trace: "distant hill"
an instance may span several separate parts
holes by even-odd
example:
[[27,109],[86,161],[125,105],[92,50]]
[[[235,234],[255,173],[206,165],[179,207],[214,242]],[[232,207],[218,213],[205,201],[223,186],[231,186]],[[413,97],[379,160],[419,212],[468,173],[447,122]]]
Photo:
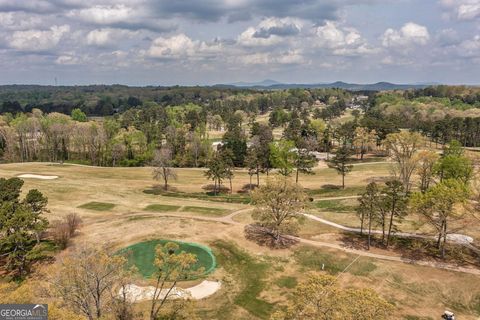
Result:
[[228,86],[243,87],[265,87],[272,86],[281,85],[283,84],[275,80],[267,79],[260,82],[237,82],[229,84],[225,84]]
[[372,84],[360,84],[348,83],[340,81],[329,83],[303,84],[292,83],[290,84],[282,83],[272,80],[266,80],[254,83],[240,82],[229,84],[220,84],[215,86],[228,87],[238,87],[254,89],[265,89],[269,90],[280,89],[303,88],[337,88],[355,91],[373,91],[392,90],[415,89],[424,88],[429,86],[429,84],[397,84],[386,82],[380,82]]

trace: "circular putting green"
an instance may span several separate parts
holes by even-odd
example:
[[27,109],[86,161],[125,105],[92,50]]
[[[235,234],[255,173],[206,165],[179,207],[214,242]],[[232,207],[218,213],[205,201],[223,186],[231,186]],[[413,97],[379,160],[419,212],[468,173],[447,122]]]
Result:
[[192,243],[177,241],[158,239],[159,240],[154,240],[137,243],[128,247],[124,248],[119,251],[120,254],[124,254],[128,260],[128,265],[136,267],[141,275],[146,278],[150,278],[155,273],[156,269],[154,262],[155,258],[155,250],[158,245],[163,245],[169,242],[173,242],[179,245],[178,252],[185,252],[194,254],[197,258],[197,263],[192,266],[192,270],[204,269],[203,276],[210,273],[216,268],[216,260],[210,248],[196,243]]

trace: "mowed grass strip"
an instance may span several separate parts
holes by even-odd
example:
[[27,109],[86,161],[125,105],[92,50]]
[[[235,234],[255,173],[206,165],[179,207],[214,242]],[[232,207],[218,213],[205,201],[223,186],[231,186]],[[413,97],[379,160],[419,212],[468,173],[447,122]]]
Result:
[[143,209],[144,211],[157,212],[169,212],[176,211],[181,208],[180,207],[180,206],[173,205],[159,204],[150,204]]
[[115,206],[115,204],[111,203],[101,202],[97,202],[93,201],[95,202],[90,202],[83,204],[77,207],[79,208],[91,210],[100,211],[105,211],[113,209]]
[[[270,264],[259,260],[251,256],[246,252],[242,250],[232,243],[220,240],[216,240],[212,245],[219,266],[223,267],[228,273],[234,275],[240,286],[240,290],[234,299],[234,303],[246,310],[253,315],[262,319],[268,319],[272,313],[274,305],[260,298],[262,292],[266,286],[266,279]],[[222,318],[226,318],[227,314],[221,314]]]
[[204,215],[213,216],[222,216],[229,212],[229,210],[228,209],[216,208],[205,207],[191,206],[184,206],[181,210],[182,212],[186,212],[199,213]]

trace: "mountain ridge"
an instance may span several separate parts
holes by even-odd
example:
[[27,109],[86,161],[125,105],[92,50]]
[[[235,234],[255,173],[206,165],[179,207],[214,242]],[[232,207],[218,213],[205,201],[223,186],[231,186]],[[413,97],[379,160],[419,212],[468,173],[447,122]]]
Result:
[[423,88],[433,85],[431,84],[423,83],[409,84],[397,84],[384,81],[368,84],[362,84],[350,83],[339,81],[328,83],[313,83],[309,84],[295,83],[283,83],[273,80],[268,79],[258,82],[239,82],[227,84],[217,84],[213,86],[226,87],[246,88],[255,89],[264,89],[268,90],[281,89],[306,88],[310,89],[317,88],[337,88],[355,91],[373,91],[394,90],[417,89]]

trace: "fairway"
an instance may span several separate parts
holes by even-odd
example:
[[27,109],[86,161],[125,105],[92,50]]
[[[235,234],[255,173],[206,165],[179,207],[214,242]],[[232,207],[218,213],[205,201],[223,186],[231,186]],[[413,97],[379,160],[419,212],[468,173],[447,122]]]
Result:
[[163,245],[168,242],[173,242],[179,245],[179,252],[185,252],[194,254],[197,258],[197,263],[193,266],[192,270],[204,269],[203,275],[208,274],[214,270],[216,266],[216,260],[210,248],[199,244],[168,240],[153,240],[134,244],[119,251],[122,254],[126,254],[128,261],[128,265],[136,267],[141,275],[146,278],[150,278],[154,273],[156,269],[154,264],[155,256],[155,248],[159,245]]

